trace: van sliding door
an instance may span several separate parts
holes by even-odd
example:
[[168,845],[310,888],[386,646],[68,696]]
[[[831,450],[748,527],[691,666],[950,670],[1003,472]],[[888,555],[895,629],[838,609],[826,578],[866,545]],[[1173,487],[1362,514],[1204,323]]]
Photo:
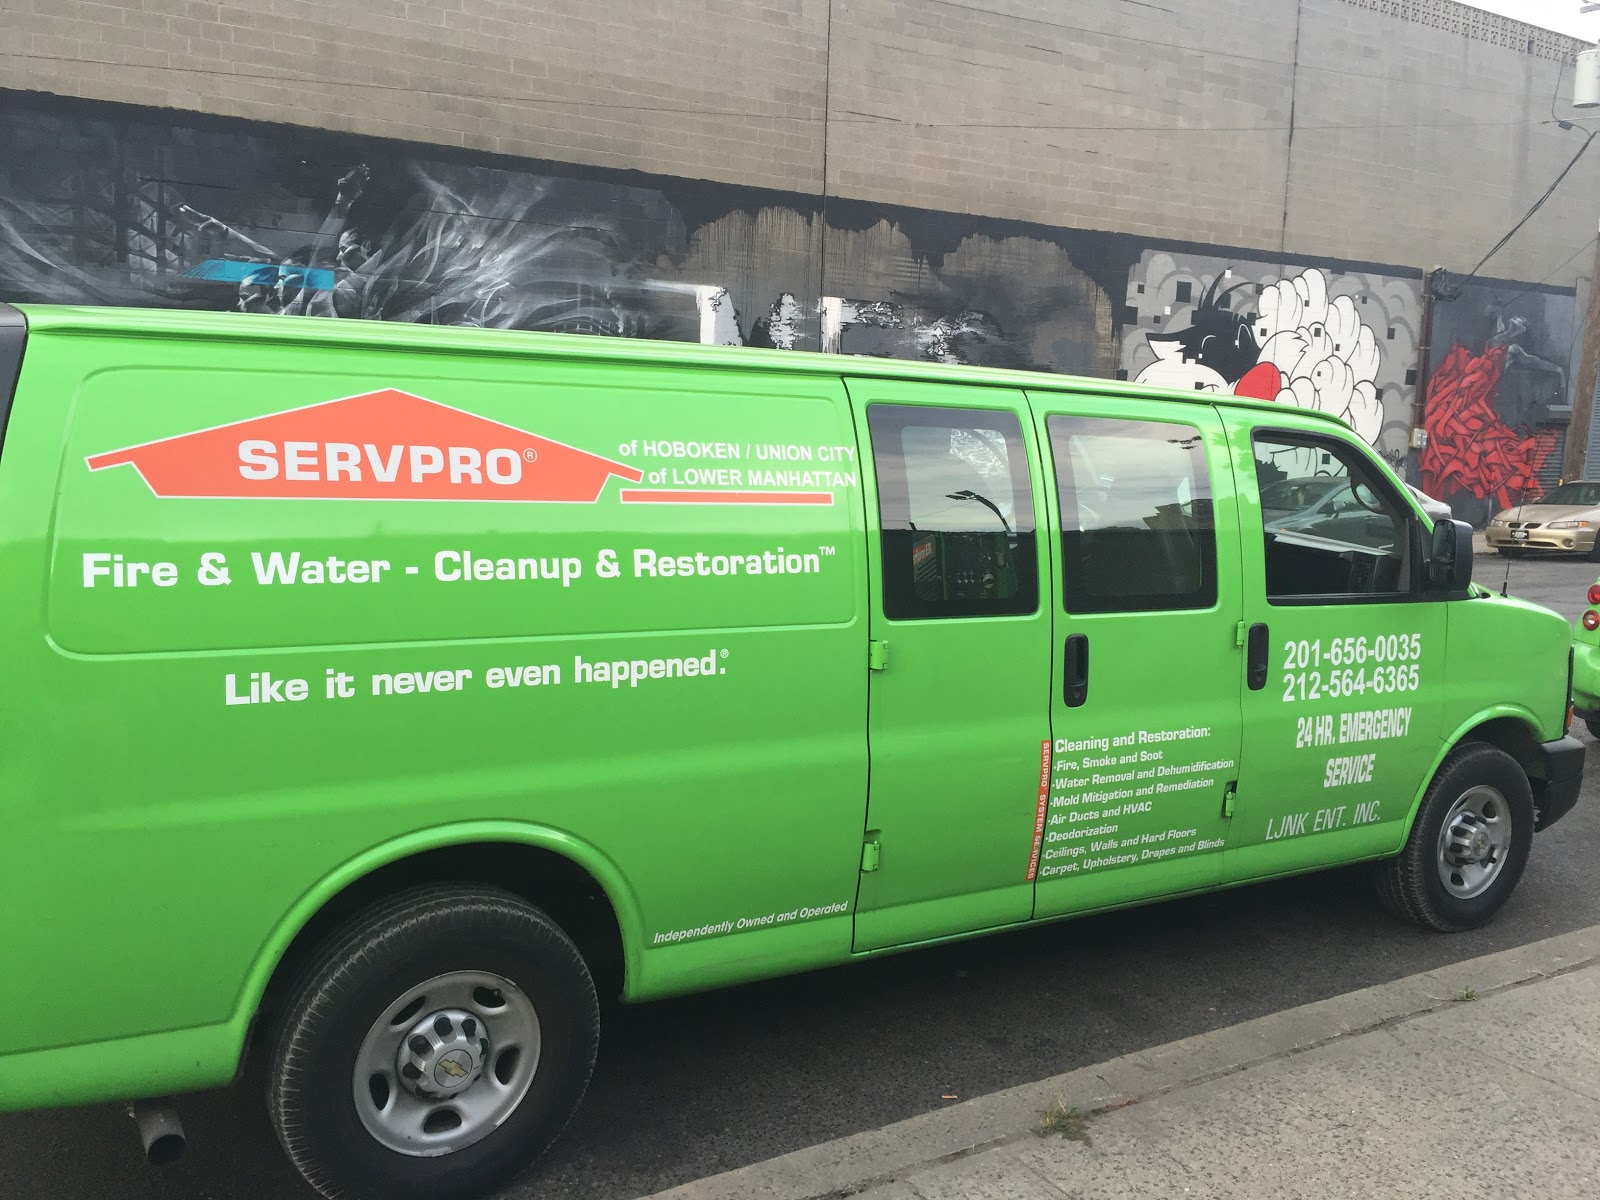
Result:
[[1052,744],[1039,801],[1036,916],[1054,915],[1213,886],[1219,881],[1241,744],[1238,517],[1223,425],[1213,408],[1194,405],[1030,392],[1030,399],[1051,466],[1047,476],[1048,512],[1060,531],[1050,698]]
[[1023,395],[1013,390],[862,380],[847,382],[859,432],[870,436],[868,507],[879,533],[869,538],[870,620],[874,658],[869,683],[869,810],[854,945],[860,951],[1022,922],[1031,916],[1033,898],[1027,863],[1035,819],[1040,747],[1047,742],[1051,615],[1040,589],[1041,569],[1049,554],[1034,531],[1042,499],[1033,430]]

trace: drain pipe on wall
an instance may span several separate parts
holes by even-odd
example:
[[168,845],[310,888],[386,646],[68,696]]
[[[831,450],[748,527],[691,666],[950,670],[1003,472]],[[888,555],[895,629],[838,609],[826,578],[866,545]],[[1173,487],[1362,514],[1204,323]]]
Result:
[[1432,329],[1437,279],[1443,274],[1443,268],[1437,266],[1424,273],[1422,284],[1422,304],[1418,332],[1416,379],[1413,398],[1409,444],[1412,451],[1417,453],[1426,443],[1426,399],[1430,368]]

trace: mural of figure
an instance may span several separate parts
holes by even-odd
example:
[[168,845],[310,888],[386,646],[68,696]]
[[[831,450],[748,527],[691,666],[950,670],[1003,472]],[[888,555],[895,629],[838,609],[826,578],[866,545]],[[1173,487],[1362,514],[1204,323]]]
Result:
[[1534,391],[1543,409],[1565,396],[1566,370],[1529,352],[1522,343],[1529,331],[1527,322],[1517,316],[1508,321],[1501,316],[1481,353],[1474,353],[1457,341],[1428,380],[1424,423],[1429,437],[1417,461],[1423,490],[1452,504],[1456,511],[1477,523],[1495,511],[1537,498],[1544,492],[1538,474],[1559,441],[1555,429],[1530,431],[1523,422],[1537,415],[1535,407],[1524,402],[1521,412],[1507,412],[1507,392]]
[[275,313],[281,311],[280,275],[284,266],[293,267],[287,260],[278,266],[263,264],[260,259],[278,259],[279,255],[236,228],[211,215],[200,212],[187,204],[177,204],[173,213],[187,235],[186,240],[203,259],[185,272],[186,279],[229,279],[229,266],[243,258],[250,260],[241,264],[235,306],[238,311],[248,313]]
[[365,265],[375,257],[377,247],[349,223],[350,208],[361,195],[370,177],[370,168],[361,163],[339,179],[333,207],[323,222],[307,256],[306,269],[300,273],[280,272],[284,295],[282,313],[322,316],[353,316],[359,289],[356,279]]
[[1348,295],[1329,300],[1326,275],[1314,268],[1264,287],[1257,300],[1259,311],[1236,311],[1229,301],[1246,283],[1218,290],[1225,276],[1217,275],[1204,292],[1187,328],[1146,336],[1156,359],[1137,374],[1136,382],[1188,390],[1227,392],[1330,413],[1344,419],[1368,444],[1376,444],[1383,429],[1383,412],[1374,383],[1380,360],[1374,333],[1361,319]]
[[[333,297],[340,281],[348,285],[349,278],[373,252],[373,245],[346,224],[349,210],[369,175],[366,166],[357,167],[340,180],[335,204],[311,245],[282,256],[217,218],[180,203],[174,213],[185,224],[196,253],[205,257],[185,274],[191,279],[226,279],[235,266],[240,276],[236,303],[237,311],[281,315],[355,315],[338,311]],[[258,261],[262,259],[277,259],[276,265]]]

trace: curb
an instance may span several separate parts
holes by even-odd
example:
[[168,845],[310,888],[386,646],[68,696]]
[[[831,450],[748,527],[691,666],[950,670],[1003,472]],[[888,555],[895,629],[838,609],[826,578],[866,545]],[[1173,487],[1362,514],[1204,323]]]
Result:
[[647,1200],[831,1200],[886,1183],[907,1172],[1033,1135],[1043,1111],[1059,1102],[1089,1116],[1148,1100],[1257,1065],[1393,1025],[1452,1006],[1469,987],[1479,997],[1563,974],[1600,962],[1600,924],[1202,1034],[989,1095],[656,1193]]

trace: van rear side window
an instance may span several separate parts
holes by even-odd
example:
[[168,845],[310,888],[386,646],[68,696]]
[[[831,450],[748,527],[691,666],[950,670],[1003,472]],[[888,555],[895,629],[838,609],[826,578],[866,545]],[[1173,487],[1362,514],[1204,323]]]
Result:
[[884,615],[898,619],[1016,615],[1035,612],[1038,604],[1037,550],[1026,448],[1014,413],[872,404],[867,411],[877,475],[882,536]]
[[1067,611],[1078,614],[1210,608],[1217,600],[1216,551],[1210,479],[1200,430],[1187,425],[1090,417],[1050,416],[1047,421],[1061,509],[1063,594]]

